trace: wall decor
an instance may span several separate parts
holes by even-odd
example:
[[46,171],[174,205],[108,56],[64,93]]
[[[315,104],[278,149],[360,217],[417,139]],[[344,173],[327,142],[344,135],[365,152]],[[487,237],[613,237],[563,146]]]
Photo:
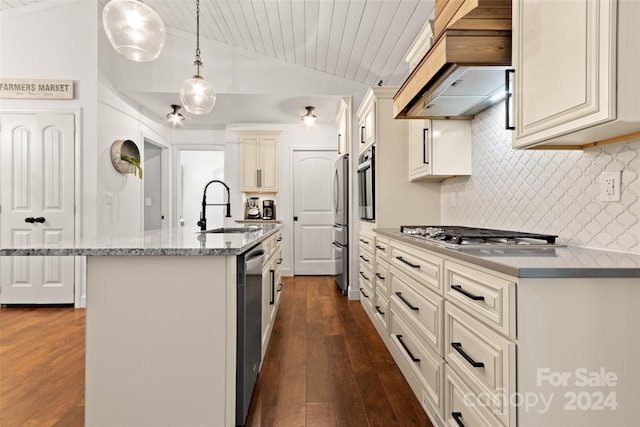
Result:
[[0,99],[73,99],[74,80],[68,80],[13,79],[0,78]]
[[142,173],[140,153],[136,144],[130,140],[117,140],[111,144],[111,161],[116,171],[122,174],[133,174],[142,180]]

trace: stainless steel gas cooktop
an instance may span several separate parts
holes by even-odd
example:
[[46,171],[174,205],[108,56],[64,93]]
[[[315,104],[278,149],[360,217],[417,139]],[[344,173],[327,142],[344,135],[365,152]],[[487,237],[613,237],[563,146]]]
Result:
[[556,243],[556,235],[490,229],[459,226],[420,226],[406,225],[401,227],[401,233],[444,247],[455,249],[470,248],[512,248],[555,247],[564,246]]

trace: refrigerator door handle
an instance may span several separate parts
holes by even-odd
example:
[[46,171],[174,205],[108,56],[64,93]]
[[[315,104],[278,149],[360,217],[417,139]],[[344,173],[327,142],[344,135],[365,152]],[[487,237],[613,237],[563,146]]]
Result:
[[336,216],[338,212],[339,196],[339,185],[338,172],[336,168],[334,175],[333,197],[334,216],[335,214]]

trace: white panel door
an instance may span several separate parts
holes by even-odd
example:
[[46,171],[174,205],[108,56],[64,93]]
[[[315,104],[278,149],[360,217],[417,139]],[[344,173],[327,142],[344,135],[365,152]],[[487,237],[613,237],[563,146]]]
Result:
[[333,174],[333,165],[337,155],[336,151],[293,151],[294,216],[298,218],[294,223],[294,275],[334,275],[336,266],[332,244],[333,238],[332,231],[334,219],[332,196]]
[[[3,113],[1,118],[0,175],[0,243],[2,247],[20,247],[29,245],[54,244],[61,240],[74,240],[74,115],[49,113],[15,114]],[[74,302],[74,257],[0,257],[0,304],[45,304]]]

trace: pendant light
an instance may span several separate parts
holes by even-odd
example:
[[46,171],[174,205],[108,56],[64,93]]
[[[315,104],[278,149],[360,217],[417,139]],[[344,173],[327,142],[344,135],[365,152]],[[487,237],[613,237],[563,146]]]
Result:
[[313,112],[315,108],[316,107],[310,106],[308,106],[304,108],[307,110],[307,114],[303,115],[301,119],[304,123],[308,125],[312,125],[316,123],[317,119],[317,117]]
[[157,58],[164,44],[166,36],[166,31],[164,23],[158,14],[148,6],[137,0],[111,0],[103,9],[102,18],[104,30],[111,44],[117,52],[129,59],[138,62],[150,62]]
[[213,85],[205,80],[202,76],[204,68],[200,59],[199,36],[199,26],[200,16],[199,0],[196,0],[196,56],[193,65],[194,74],[192,78],[185,80],[182,85],[180,91],[180,97],[182,104],[186,111],[192,114],[201,115],[209,113],[212,109],[216,100],[216,94]]

